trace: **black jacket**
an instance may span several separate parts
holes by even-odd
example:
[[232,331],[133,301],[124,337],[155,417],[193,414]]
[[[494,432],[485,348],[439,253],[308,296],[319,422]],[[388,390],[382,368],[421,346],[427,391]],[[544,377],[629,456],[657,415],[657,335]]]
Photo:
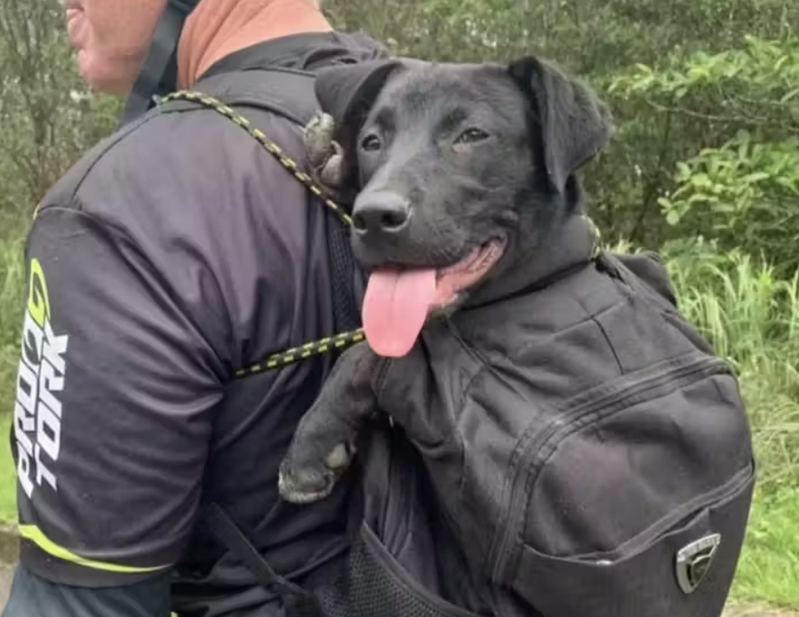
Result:
[[[350,488],[345,482],[331,499],[312,507],[297,508],[278,499],[276,470],[300,417],[314,399],[335,358],[328,354],[284,368],[239,380],[235,373],[276,351],[334,334],[328,237],[337,219],[250,136],[210,109],[184,113],[151,113],[103,141],[81,159],[44,198],[26,244],[29,285],[12,444],[18,466],[22,564],[6,615],[127,617],[139,614],[165,617],[170,583],[173,609],[184,615],[281,615],[279,602],[255,583],[252,574],[234,561],[197,521],[201,500],[212,500],[224,507],[278,572],[305,583],[347,551],[345,506]],[[274,39],[217,62],[194,88],[214,96],[281,98],[265,90],[262,68],[309,71],[337,62],[356,62],[383,53],[371,40],[339,34],[313,34]],[[303,157],[301,123],[316,107],[310,80],[302,101],[287,99],[285,116],[249,107],[242,112],[295,159]]]

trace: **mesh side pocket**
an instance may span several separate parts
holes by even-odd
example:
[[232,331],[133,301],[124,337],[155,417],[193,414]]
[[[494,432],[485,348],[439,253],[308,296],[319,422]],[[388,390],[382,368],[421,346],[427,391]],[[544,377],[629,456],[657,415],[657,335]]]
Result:
[[475,613],[463,610],[432,594],[403,570],[368,527],[364,526],[352,547],[347,568],[339,574],[333,584],[316,592],[326,617],[480,617]]

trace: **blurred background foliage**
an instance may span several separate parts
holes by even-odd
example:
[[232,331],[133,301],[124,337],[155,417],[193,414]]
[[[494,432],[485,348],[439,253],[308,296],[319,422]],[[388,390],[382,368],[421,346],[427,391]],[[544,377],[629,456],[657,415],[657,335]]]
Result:
[[[502,62],[528,54],[544,55],[588,81],[610,105],[618,130],[610,146],[582,171],[591,213],[607,240],[620,250],[656,249],[666,256],[682,308],[738,371],[754,427],[761,478],[750,532],[735,591],[736,597],[799,608],[799,538],[794,524],[799,497],[799,155],[799,1],[790,0],[324,0],[325,11],[339,29],[362,30],[386,44],[396,54],[443,61]],[[35,204],[75,159],[113,129],[120,101],[89,92],[79,80],[56,0],[0,0],[0,409],[11,411],[24,276],[21,247]],[[13,493],[6,499],[0,493],[0,518],[13,518]]]

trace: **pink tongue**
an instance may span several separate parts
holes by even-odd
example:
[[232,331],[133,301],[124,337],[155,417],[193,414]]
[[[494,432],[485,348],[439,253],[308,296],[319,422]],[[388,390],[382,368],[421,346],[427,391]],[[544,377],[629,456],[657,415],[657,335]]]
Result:
[[362,312],[364,328],[368,343],[376,354],[389,357],[400,357],[406,355],[412,348],[426,320],[429,309],[436,296],[436,269],[431,269],[402,271],[396,270],[379,270],[371,274],[365,294]]

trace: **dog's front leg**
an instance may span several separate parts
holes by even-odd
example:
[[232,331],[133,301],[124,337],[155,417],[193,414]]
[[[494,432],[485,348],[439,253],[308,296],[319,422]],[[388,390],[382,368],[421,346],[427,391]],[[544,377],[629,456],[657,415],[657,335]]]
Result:
[[376,411],[376,399],[372,387],[373,379],[381,360],[366,343],[361,343],[343,353],[335,365],[318,398],[301,420],[285,457],[280,466],[279,481],[279,491],[284,500],[294,503],[309,503],[325,498],[331,493],[336,482],[349,466],[355,451],[355,441],[358,431],[369,415]]

